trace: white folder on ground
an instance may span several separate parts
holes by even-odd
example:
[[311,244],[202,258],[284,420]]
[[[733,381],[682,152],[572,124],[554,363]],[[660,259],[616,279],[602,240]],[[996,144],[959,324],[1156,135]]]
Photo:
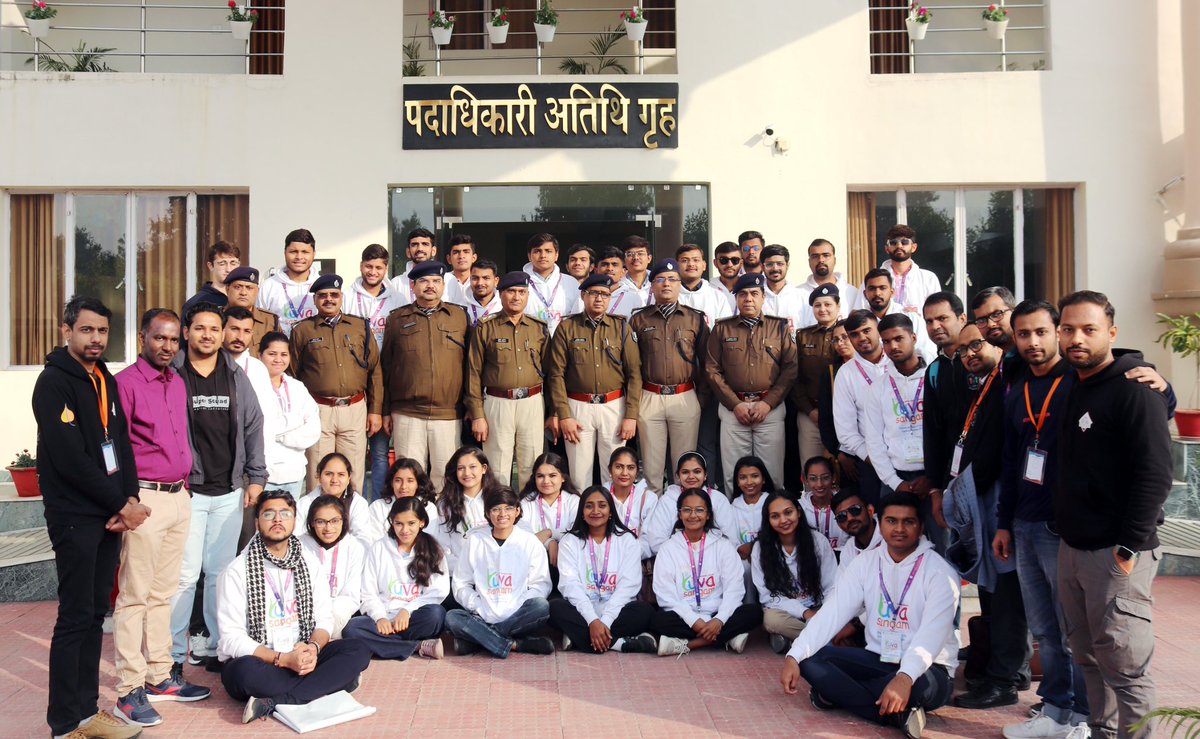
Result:
[[273,715],[279,721],[300,734],[321,729],[373,715],[378,709],[360,704],[347,691],[339,691],[302,705],[277,705]]

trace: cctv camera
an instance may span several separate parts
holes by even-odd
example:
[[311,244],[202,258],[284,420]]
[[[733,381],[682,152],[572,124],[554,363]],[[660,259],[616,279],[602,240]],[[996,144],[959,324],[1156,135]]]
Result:
[[764,130],[764,135],[768,137],[773,137],[775,134],[775,127],[771,125],[767,125]]

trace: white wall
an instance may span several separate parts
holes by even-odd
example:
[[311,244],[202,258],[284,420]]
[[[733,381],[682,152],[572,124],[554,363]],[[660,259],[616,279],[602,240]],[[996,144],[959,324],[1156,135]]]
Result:
[[[800,248],[818,234],[845,246],[847,187],[865,185],[1080,184],[1078,285],[1106,291],[1117,305],[1123,345],[1148,346],[1155,334],[1150,294],[1159,284],[1162,246],[1179,213],[1164,213],[1153,194],[1181,169],[1178,0],[1159,0],[1142,7],[1138,22],[1079,3],[1051,3],[1047,9],[1052,61],[1048,72],[889,76],[869,75],[866,4],[747,0],[720,14],[684,4],[678,18],[679,76],[656,77],[681,84],[678,150],[402,151],[401,3],[374,3],[369,21],[348,29],[333,21],[320,3],[292,3],[288,9],[284,77],[94,75],[0,74],[0,187],[245,187],[251,192],[251,240],[256,267],[275,266],[285,232],[302,225],[315,232],[319,253],[353,265],[365,243],[387,243],[387,185],[391,184],[499,182],[518,183],[596,181],[711,182],[713,238],[722,241],[749,227],[763,231],[771,240]],[[0,454],[32,444],[32,427],[24,401],[0,431]],[[793,143],[788,155],[776,155],[755,138],[771,122]],[[29,373],[0,372],[0,384],[27,398]],[[0,251],[6,247],[7,228],[0,228]],[[0,300],[8,304],[8,284],[1,285]]]

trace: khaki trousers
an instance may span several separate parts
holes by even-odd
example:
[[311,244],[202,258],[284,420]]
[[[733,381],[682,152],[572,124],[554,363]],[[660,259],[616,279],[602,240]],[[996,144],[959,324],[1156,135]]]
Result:
[[696,449],[700,421],[701,409],[695,390],[676,395],[663,395],[647,391],[642,392],[637,424],[639,445],[641,449],[644,475],[648,486],[654,493],[660,495],[665,487],[664,483],[668,446],[671,460],[677,458],[682,454]]
[[350,461],[352,469],[351,480],[355,491],[362,492],[368,451],[366,430],[367,416],[367,402],[361,401],[348,406],[327,406],[318,404],[322,432],[318,441],[305,452],[308,462],[307,490],[313,490],[318,483],[317,465],[324,456],[333,452],[343,453]]
[[625,401],[625,397],[603,404],[594,404],[568,399],[571,416],[582,426],[579,432],[580,444],[565,443],[565,450],[571,476],[580,491],[591,485],[593,478],[593,455],[598,453],[601,464],[601,480],[604,485],[610,484],[611,476],[607,466],[609,456],[618,447],[625,443],[619,438],[620,425],[624,417]]
[[435,490],[440,491],[445,477],[445,466],[459,446],[461,430],[461,420],[433,420],[416,418],[396,413],[391,413],[393,444],[397,458],[405,457],[416,460],[426,467]]
[[768,634],[779,634],[790,640],[795,640],[806,626],[805,622],[792,616],[784,611],[768,608],[763,608],[763,625]]
[[797,411],[797,425],[801,463],[805,462],[812,457],[826,456],[827,452],[822,443],[818,425],[810,419],[808,415]]
[[733,412],[721,405],[718,410],[721,423],[720,442],[723,471],[726,477],[726,494],[732,498],[736,497],[732,476],[737,460],[744,456],[753,455],[762,459],[776,486],[782,486],[785,448],[785,403],[779,403],[762,422],[751,426],[744,426],[738,422]]
[[119,591],[114,608],[114,645],[118,698],[146,684],[157,685],[168,678],[172,665],[171,600],[179,589],[181,564],[189,532],[192,506],[189,494],[185,491],[175,493],[141,490],[139,494],[142,502],[151,508],[152,514],[136,529],[122,535],[118,581]]
[[488,425],[488,438],[483,444],[483,449],[489,460],[493,472],[502,484],[509,485],[515,456],[517,471],[517,484],[512,487],[518,490],[530,479],[534,460],[544,447],[544,398],[540,395],[518,399],[506,399],[485,395],[483,399],[484,415]]

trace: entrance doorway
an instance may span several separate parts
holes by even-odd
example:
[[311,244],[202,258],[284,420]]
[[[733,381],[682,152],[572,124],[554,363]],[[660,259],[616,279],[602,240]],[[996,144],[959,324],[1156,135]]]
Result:
[[444,259],[450,239],[457,234],[471,235],[481,259],[495,260],[501,273],[521,269],[527,260],[527,242],[534,233],[549,232],[560,242],[560,267],[565,267],[567,249],[575,244],[584,244],[596,249],[608,245],[619,246],[628,235],[639,235],[650,241],[652,261],[672,255],[682,243],[695,243],[710,255],[709,187],[706,183],[666,184],[593,184],[402,186],[389,188],[389,210],[393,275],[404,269],[407,233],[421,226],[435,233],[439,257]]

